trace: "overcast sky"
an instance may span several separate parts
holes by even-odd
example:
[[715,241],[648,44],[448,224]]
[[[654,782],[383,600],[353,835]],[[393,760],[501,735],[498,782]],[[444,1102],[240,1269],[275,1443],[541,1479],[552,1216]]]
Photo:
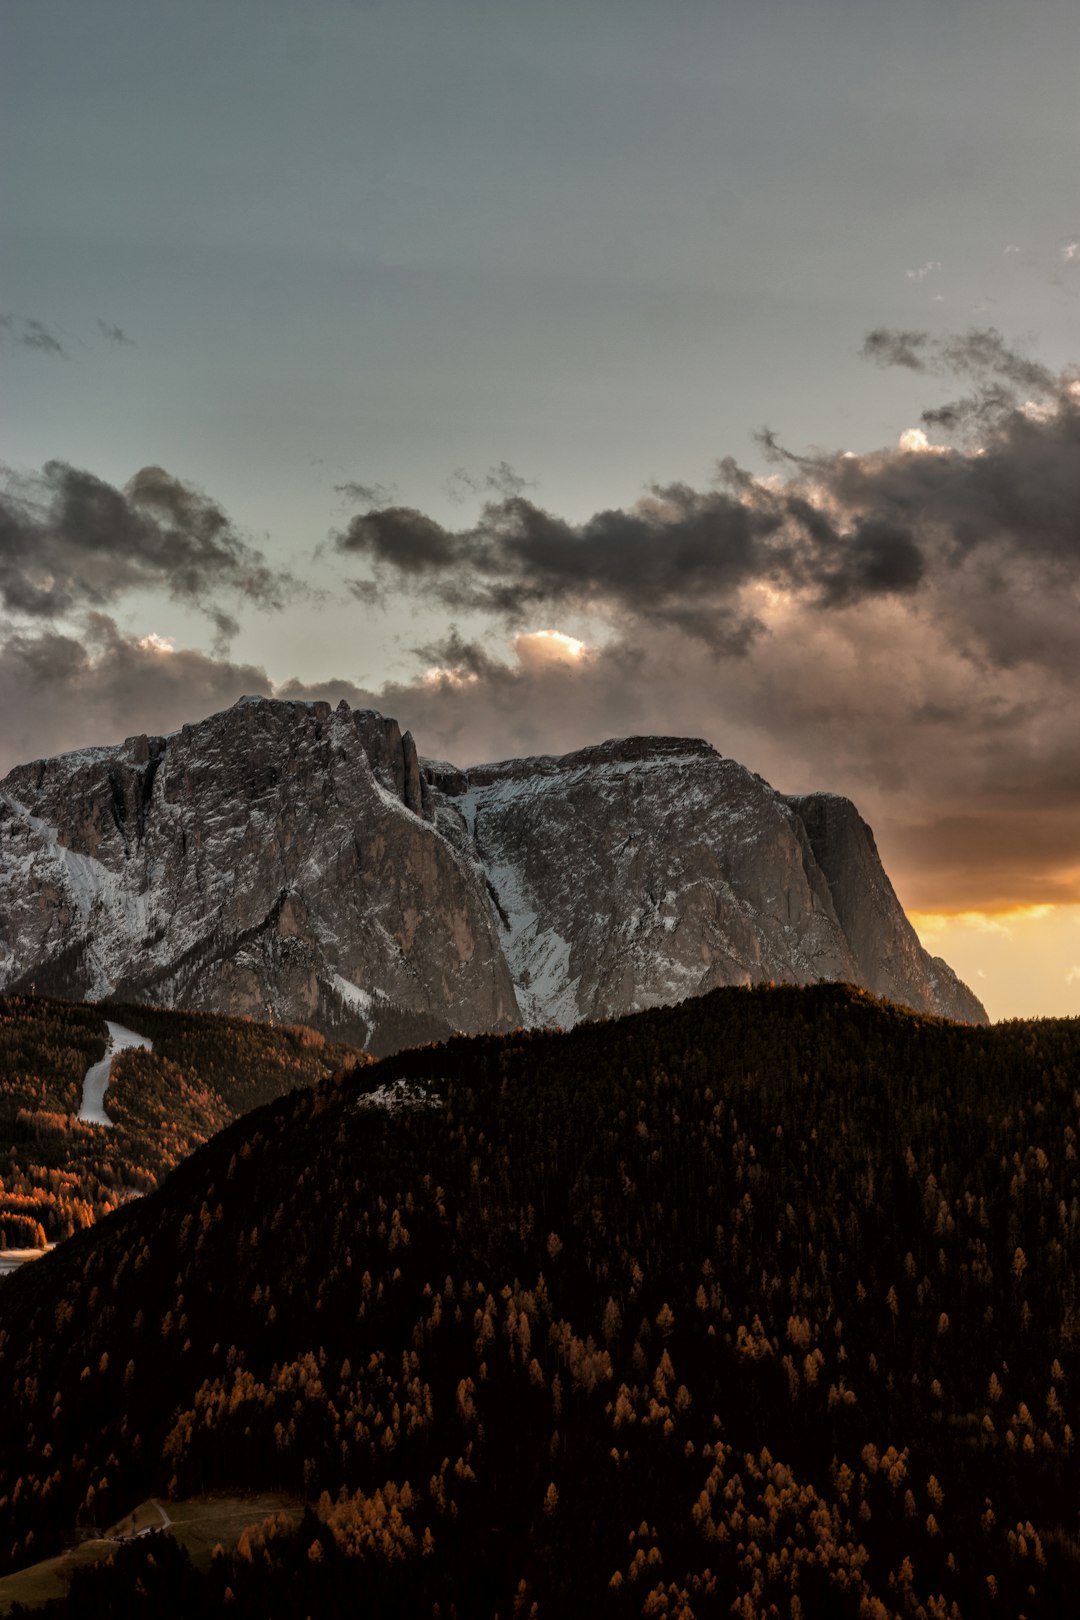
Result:
[[1080,110],[1080,9],[1073,0],[911,0],[902,8],[845,0],[392,0],[1,0],[3,150],[0,322],[6,492],[0,519],[0,764],[192,720],[248,691],[319,692],[377,705],[413,727],[422,752],[460,760],[566,748],[628,731],[691,732],[792,791],[822,786],[851,794],[870,821],[903,902],[995,1014],[1080,1011]]

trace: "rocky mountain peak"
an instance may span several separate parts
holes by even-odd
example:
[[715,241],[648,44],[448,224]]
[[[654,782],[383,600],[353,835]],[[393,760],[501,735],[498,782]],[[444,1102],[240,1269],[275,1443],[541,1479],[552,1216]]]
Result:
[[0,988],[29,985],[82,997],[110,995],[304,1020],[383,1050],[457,1029],[482,1030],[612,1015],[732,983],[847,979],[925,1011],[982,1021],[983,1009],[947,967],[923,952],[880,865],[872,834],[849,801],[822,794],[788,798],[699,738],[618,738],[565,755],[519,759],[469,768],[419,759],[412,734],[372,709],[253,696],[165,737],[142,735],[18,767],[0,784]]
[[523,781],[528,779],[564,776],[580,771],[596,771],[615,766],[657,766],[700,759],[716,759],[720,757],[711,745],[700,739],[652,736],[631,736],[588,746],[564,755],[530,756],[474,766],[463,772],[449,766],[449,773],[456,782],[464,776],[471,787],[480,787],[499,781]]

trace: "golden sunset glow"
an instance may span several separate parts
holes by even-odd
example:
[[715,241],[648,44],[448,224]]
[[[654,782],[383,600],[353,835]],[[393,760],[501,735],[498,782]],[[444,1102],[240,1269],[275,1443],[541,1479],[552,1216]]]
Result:
[[964,981],[981,997],[992,1020],[1015,1017],[1080,1016],[1080,905],[1057,906],[1031,905],[995,912],[970,911],[954,914],[911,912],[910,919],[926,949],[945,958]]
[[478,679],[476,672],[437,666],[432,666],[422,673],[421,682],[424,687],[434,689],[446,688],[453,689],[463,688],[476,683]]
[[588,649],[582,641],[565,633],[548,629],[519,634],[514,641],[514,651],[522,664],[531,667],[546,664],[576,664],[587,654]]

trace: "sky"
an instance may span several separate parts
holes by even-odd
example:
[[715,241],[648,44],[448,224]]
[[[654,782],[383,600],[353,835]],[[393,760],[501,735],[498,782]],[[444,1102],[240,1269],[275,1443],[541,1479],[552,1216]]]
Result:
[[1076,0],[918,0],[888,8],[854,0],[386,0],[0,0],[0,131],[9,160],[0,183],[0,765],[192,721],[255,690],[376,706],[412,728],[422,754],[468,763],[648,732],[702,736],[785,791],[837,790],[855,799],[922,939],[960,972],[996,1017],[1080,1014],[1080,30]]

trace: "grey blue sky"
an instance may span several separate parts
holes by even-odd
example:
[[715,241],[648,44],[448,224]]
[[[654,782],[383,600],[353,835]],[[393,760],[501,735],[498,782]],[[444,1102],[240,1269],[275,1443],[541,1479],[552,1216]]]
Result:
[[[1080,9],[1075,0],[798,0],[393,0],[1,0],[3,145],[0,358],[16,572],[0,611],[0,757],[16,758],[192,718],[254,684],[333,689],[398,708],[426,751],[471,756],[577,744],[610,730],[695,730],[788,788],[836,786],[865,806],[909,905],[994,918],[1025,904],[1052,907],[1057,991],[1042,1010],[1080,1011],[1080,843],[1063,830],[1080,809],[1080,670],[1072,667],[1080,544],[1067,469],[1076,441],[1063,429],[1033,448],[1001,424],[1008,409],[1066,410],[1080,345]],[[933,512],[910,545],[883,531],[867,492],[769,457],[753,433],[767,424],[790,452],[892,452],[926,409],[1004,381],[1015,392],[967,427],[965,466],[999,432],[1002,474],[1023,481],[1029,450],[1060,502],[1032,561],[1024,529],[1000,529],[992,562],[960,579],[954,494],[920,476],[918,496],[875,483],[893,521],[915,501],[947,501],[953,539],[931,567]],[[830,514],[860,512],[839,553],[769,545],[710,574],[688,540],[687,502],[653,513],[650,545],[688,563],[682,595],[648,563],[631,590],[634,539],[612,524],[586,557],[600,514],[627,515],[652,484],[707,491],[724,456],[764,483],[742,496],[762,547],[775,521],[762,491],[789,479]],[[138,484],[128,550],[42,535],[87,509],[86,490],[40,470],[54,460],[121,491],[142,468],[164,468],[169,480]],[[504,545],[515,492],[573,537],[573,578]],[[565,660],[518,636],[549,628],[582,638],[596,652]],[[1000,592],[1027,594],[1028,644],[1005,640]],[[401,507],[433,528],[380,530],[355,526],[369,508]],[[919,336],[915,351],[861,352],[871,330]],[[502,506],[496,545],[474,529],[485,502]],[[1035,811],[1037,859],[1008,856]],[[491,590],[501,568],[516,579],[512,612]],[[947,346],[992,328],[1000,351]],[[1058,636],[1065,650],[1051,666],[1034,652]],[[207,495],[198,510],[176,494],[187,485]],[[693,524],[718,521],[702,494]]]

